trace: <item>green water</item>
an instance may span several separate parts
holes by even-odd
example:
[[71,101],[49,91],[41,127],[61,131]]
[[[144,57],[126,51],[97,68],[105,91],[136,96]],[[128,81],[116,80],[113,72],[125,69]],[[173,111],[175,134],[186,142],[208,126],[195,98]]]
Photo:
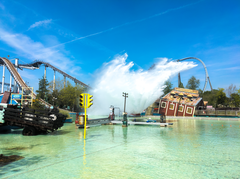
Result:
[[24,159],[11,163],[0,168],[0,178],[21,178],[25,179],[30,178],[48,179],[57,178],[155,178],[234,178],[240,178],[240,121],[222,121],[190,120],[185,120],[169,121],[175,124],[170,127],[146,126],[132,125],[124,129],[121,125],[105,125],[88,128],[85,143],[83,139],[83,129],[77,129],[74,124],[67,124],[60,130],[47,135],[31,136],[22,136],[20,129],[8,134],[0,134],[0,154],[9,155],[22,155]]

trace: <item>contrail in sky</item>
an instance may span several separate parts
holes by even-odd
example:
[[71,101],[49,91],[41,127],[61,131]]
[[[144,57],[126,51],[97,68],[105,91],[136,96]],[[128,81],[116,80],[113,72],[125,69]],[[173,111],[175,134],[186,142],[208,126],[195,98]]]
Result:
[[104,33],[110,31],[111,31],[118,28],[132,24],[144,21],[155,17],[163,15],[170,12],[184,8],[198,3],[204,0],[201,0],[193,3],[192,3],[182,6],[175,8],[169,9],[165,11],[148,17],[138,20],[137,20],[130,22],[125,23],[121,25],[110,28],[106,30],[105,30],[95,33],[85,36],[74,39],[66,42],[55,45],[51,47],[48,48],[53,48],[58,46],[66,44],[79,40],[93,36]]

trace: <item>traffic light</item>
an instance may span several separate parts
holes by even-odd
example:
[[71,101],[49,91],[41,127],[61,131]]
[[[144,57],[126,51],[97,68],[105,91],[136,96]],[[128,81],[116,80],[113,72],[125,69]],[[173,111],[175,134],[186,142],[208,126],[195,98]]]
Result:
[[79,102],[79,106],[82,108],[84,108],[84,94],[80,94]]
[[88,108],[92,106],[93,105],[92,101],[94,100],[90,98],[94,97],[93,96],[93,95],[88,94],[88,99],[87,97],[88,103],[88,107],[87,105]]

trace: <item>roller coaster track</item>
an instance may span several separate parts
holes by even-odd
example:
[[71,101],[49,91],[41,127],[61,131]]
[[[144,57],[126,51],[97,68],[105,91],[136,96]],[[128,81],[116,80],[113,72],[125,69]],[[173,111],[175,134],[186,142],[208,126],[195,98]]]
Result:
[[[186,60],[190,59],[194,59],[197,60],[202,63],[203,66],[205,70],[205,82],[203,90],[204,93],[205,90],[207,85],[207,81],[208,81],[210,85],[211,91],[213,91],[212,87],[208,73],[206,66],[203,61],[198,58],[194,57],[189,57],[185,58],[176,60],[177,62]],[[179,72],[178,79],[178,85],[180,85],[180,74]]]
[[[1,58],[0,56],[0,64],[2,64],[6,65],[6,66],[13,77],[14,79],[21,88],[24,87],[28,88],[26,87],[28,87],[21,77],[17,70],[15,68],[13,64],[6,58]],[[43,104],[49,107],[53,106],[42,99],[40,97],[39,101]],[[36,95],[33,91],[33,96],[36,100]],[[31,90],[30,87],[29,90]]]
[[40,61],[38,60],[31,63],[27,64],[19,64],[20,67],[32,67],[39,68],[42,64],[53,69],[53,70],[58,72],[62,74],[64,76],[74,81],[74,82],[79,84],[88,88],[90,88],[89,86],[75,78],[62,71],[61,70],[46,62]]

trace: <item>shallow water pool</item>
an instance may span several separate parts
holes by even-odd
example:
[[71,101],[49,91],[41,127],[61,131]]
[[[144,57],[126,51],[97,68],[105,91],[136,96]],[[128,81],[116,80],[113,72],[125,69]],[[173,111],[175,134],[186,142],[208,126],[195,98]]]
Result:
[[0,178],[45,178],[115,178],[205,178],[240,178],[240,121],[218,121],[183,119],[168,121],[174,123],[173,126],[165,127],[141,125],[131,125],[124,129],[121,125],[105,125],[93,127],[87,129],[86,141],[83,138],[84,133],[83,129],[76,128],[74,124],[66,124],[59,130],[47,135],[29,136],[21,136],[21,130],[16,130],[11,133],[5,134],[0,134],[0,154],[9,155],[19,155],[25,158],[1,167],[0,168]]

